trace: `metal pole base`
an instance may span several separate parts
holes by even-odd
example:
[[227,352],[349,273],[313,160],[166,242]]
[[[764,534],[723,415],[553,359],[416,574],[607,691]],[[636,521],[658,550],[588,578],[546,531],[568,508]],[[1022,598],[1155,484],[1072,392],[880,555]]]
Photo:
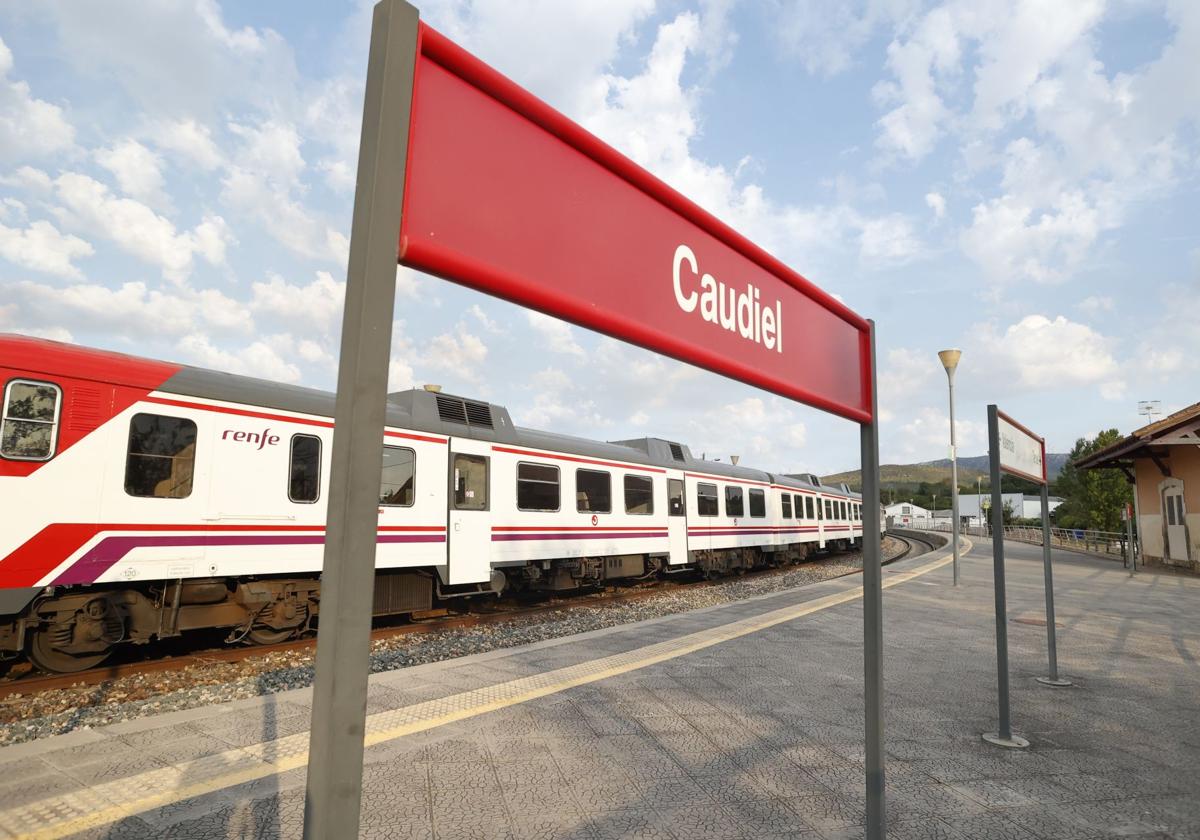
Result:
[[1066,679],[1046,677],[1039,677],[1035,679],[1040,684],[1053,687],[1064,687],[1073,686],[1072,682]]
[[1012,749],[1024,749],[1030,746],[1029,741],[1015,734],[1007,739],[1002,737],[997,733],[985,733],[981,735],[982,740],[996,746]]

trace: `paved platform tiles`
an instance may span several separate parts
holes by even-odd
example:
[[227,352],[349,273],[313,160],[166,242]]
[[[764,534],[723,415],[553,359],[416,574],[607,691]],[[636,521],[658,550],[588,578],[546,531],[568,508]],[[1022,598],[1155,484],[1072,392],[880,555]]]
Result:
[[[383,838],[537,837],[820,838],[862,837],[861,613],[856,576],[730,605],[372,678],[362,835]],[[889,838],[1199,837],[1200,681],[1200,579],[1139,573],[1133,578],[1110,562],[1060,554],[1057,566],[1061,669],[1077,687],[1051,690],[1032,681],[1045,670],[1045,627],[1025,622],[1042,617],[1040,549],[1008,545],[1014,728],[1034,743],[1028,752],[1006,752],[979,742],[978,733],[995,727],[991,558],[981,542],[964,562],[962,588],[954,592],[945,560],[918,558],[887,571],[885,598]],[[309,692],[290,694],[133,722],[0,751],[0,834],[52,837],[298,837],[302,821]]]

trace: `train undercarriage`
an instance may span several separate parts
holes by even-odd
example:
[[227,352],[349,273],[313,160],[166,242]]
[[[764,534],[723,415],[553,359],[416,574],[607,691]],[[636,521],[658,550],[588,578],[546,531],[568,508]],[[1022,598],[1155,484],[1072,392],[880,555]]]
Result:
[[[23,653],[37,668],[50,673],[75,673],[100,665],[121,644],[146,644],[203,629],[229,629],[226,644],[274,644],[312,632],[319,614],[320,584],[318,577],[213,578],[158,582],[139,587],[122,584],[46,588],[18,616],[0,620],[0,661],[16,659]],[[669,570],[665,555],[634,554],[547,560],[497,570],[489,583],[465,588],[442,587],[434,570],[380,570],[375,579],[373,617],[403,615],[423,611],[456,598],[500,595],[506,592],[564,592],[683,573],[711,578],[804,561],[812,549],[807,543],[766,550],[759,547],[690,551],[688,566]],[[849,548],[849,541],[844,545],[829,545],[833,550]]]

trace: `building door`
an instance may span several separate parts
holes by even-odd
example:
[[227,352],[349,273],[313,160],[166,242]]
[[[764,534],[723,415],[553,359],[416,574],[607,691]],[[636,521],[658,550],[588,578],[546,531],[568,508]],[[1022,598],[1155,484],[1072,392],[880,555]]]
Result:
[[1188,552],[1188,537],[1185,516],[1183,482],[1179,479],[1166,479],[1160,485],[1163,503],[1163,517],[1165,532],[1165,556],[1173,561],[1185,562],[1189,561]]
[[678,473],[680,477],[667,479],[669,564],[673,565],[686,563],[688,559],[688,538],[687,531],[685,485],[682,473]]
[[490,445],[484,442],[457,438],[451,440],[449,509],[448,522],[448,581],[451,585],[487,582],[490,578],[491,517],[490,512]]

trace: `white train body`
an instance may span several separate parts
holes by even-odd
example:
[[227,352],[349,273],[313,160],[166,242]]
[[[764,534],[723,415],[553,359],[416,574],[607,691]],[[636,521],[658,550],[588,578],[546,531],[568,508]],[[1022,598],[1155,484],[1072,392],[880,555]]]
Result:
[[[77,657],[111,639],[145,641],[200,626],[258,627],[261,632],[297,631],[319,608],[317,576],[321,570],[332,433],[332,394],[15,336],[0,336],[0,383],[4,384],[0,440],[0,650],[21,651],[31,632],[57,629],[53,650]],[[689,568],[720,571],[785,556],[794,559],[814,547],[849,546],[861,540],[861,509],[855,493],[818,484],[814,476],[785,476],[693,458],[686,446],[654,438],[606,443],[517,428],[501,406],[416,390],[389,395],[376,562],[380,571],[413,570],[376,601],[376,612],[402,612],[426,606],[431,588],[445,597],[517,586],[558,589],[604,580]]]

